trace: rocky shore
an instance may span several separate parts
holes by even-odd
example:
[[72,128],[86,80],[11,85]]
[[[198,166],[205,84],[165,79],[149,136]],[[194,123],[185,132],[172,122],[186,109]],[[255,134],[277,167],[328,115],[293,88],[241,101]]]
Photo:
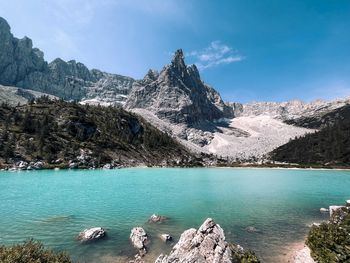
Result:
[[350,251],[348,247],[350,243],[350,200],[346,200],[345,205],[330,205],[329,208],[320,208],[320,213],[329,213],[329,220],[321,223],[313,223],[305,241],[298,242],[289,246],[289,252],[280,258],[281,262],[296,263],[313,263],[320,262],[318,263],[339,262],[350,262]]
[[310,248],[306,245],[304,241],[303,241],[288,245],[288,253],[285,255],[283,255],[279,258],[280,262],[293,263],[316,263],[311,256],[311,252]]
[[[133,263],[166,263],[177,262],[219,263],[256,263],[260,262],[253,252],[245,249],[239,245],[227,242],[223,229],[211,218],[207,218],[198,229],[192,228],[185,231],[181,234],[180,238],[168,255],[163,253],[155,257],[155,251],[150,251],[147,244],[157,241],[152,238],[159,238],[166,242],[172,240],[171,234],[162,234],[157,237],[152,237],[148,235],[144,228],[139,226],[131,229],[130,238],[131,245],[137,250],[134,258],[124,259],[124,262]],[[78,238],[81,242],[94,241],[103,238],[108,233],[101,227],[94,227],[83,231],[79,233]],[[147,223],[152,223],[153,220],[167,217],[153,214],[150,218]],[[148,252],[153,254],[148,257]]]
[[320,224],[315,224],[312,226],[307,238],[306,243],[310,249],[312,257],[319,263],[336,262],[350,262],[350,200],[348,200],[342,205],[333,205],[329,206],[329,212],[330,216],[329,220]]

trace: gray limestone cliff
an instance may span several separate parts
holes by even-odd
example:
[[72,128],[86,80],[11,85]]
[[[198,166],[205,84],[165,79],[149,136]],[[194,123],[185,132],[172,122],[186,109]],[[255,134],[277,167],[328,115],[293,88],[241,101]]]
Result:
[[43,52],[33,46],[32,40],[27,37],[20,39],[14,37],[6,20],[0,17],[0,84],[7,86],[13,86],[42,92],[50,94],[70,100],[75,100],[94,99],[111,104],[122,103],[125,101],[134,80],[128,77],[102,72],[98,70],[90,70],[83,64],[72,60],[67,62],[58,58],[49,63],[45,62]]
[[132,90],[124,106],[128,109],[135,109],[139,108],[148,110],[154,113],[160,118],[165,119],[173,123],[184,123],[190,125],[195,125],[205,121],[211,121],[225,117],[233,117],[233,109],[225,105],[218,92],[203,82],[200,77],[197,67],[194,65],[186,66],[182,50],[177,50],[170,64],[165,66],[160,73],[150,70],[146,75],[143,80],[137,81],[133,83]]

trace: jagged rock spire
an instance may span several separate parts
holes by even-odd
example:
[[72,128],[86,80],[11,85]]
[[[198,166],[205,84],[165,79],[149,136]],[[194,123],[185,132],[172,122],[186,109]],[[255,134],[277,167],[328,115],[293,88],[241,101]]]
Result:
[[171,66],[179,70],[183,70],[187,68],[186,67],[184,60],[184,55],[182,49],[178,49],[175,53],[171,63]]
[[207,85],[201,79],[196,65],[186,66],[184,59],[184,52],[179,48],[175,53],[170,64],[165,66],[159,74],[148,73],[143,80],[135,83],[127,101],[124,106],[129,109],[138,108],[143,108],[155,112],[161,118],[165,118],[175,123],[184,123],[188,125],[196,125],[202,122],[215,120],[224,117],[229,117],[233,115],[233,110],[225,105],[218,93]]

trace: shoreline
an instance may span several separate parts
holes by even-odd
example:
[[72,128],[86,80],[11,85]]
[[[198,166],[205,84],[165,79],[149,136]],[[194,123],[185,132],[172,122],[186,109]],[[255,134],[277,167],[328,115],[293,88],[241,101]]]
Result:
[[310,254],[311,252],[309,248],[305,243],[305,238],[304,240],[293,243],[288,246],[289,250],[287,253],[276,258],[281,262],[292,263],[316,263],[312,258]]
[[223,166],[217,165],[219,166],[149,166],[145,165],[125,166],[110,168],[109,169],[101,167],[96,168],[88,167],[81,167],[73,168],[58,166],[46,166],[40,169],[29,169],[31,170],[17,168],[13,166],[6,166],[0,164],[0,172],[3,171],[13,172],[22,171],[27,171],[50,170],[110,170],[129,169],[133,168],[144,169],[148,168],[167,169],[171,168],[188,169],[201,169],[205,168],[212,169],[255,169],[257,170],[262,169],[285,170],[299,170],[332,171],[350,171],[350,166],[349,168],[331,167],[292,167],[270,166],[263,166],[265,165],[258,166],[254,165],[250,166],[245,165]]

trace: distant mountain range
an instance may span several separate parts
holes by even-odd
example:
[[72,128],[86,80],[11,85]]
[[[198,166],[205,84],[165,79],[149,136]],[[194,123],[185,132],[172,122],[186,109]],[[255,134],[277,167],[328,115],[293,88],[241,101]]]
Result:
[[[89,70],[85,65],[73,60],[66,62],[58,58],[49,63],[44,60],[43,53],[38,49],[33,47],[32,42],[29,38],[17,39],[11,33],[10,28],[5,19],[0,18],[0,85],[0,100],[5,101],[14,105],[18,102],[23,103],[26,99],[44,94],[61,98],[65,100],[74,100],[84,104],[122,107],[126,110],[142,116],[146,120],[184,145],[193,152],[199,153],[204,152],[224,157],[230,161],[254,161],[274,158],[286,162],[297,161],[296,157],[290,158],[286,155],[282,158],[280,154],[283,145],[294,139],[316,132],[322,128],[332,129],[330,123],[340,124],[344,119],[339,119],[337,113],[341,109],[349,104],[350,99],[341,99],[329,102],[321,101],[306,103],[299,101],[293,101],[280,103],[274,102],[255,102],[242,104],[238,102],[224,102],[218,92],[201,80],[199,71],[195,65],[187,66],[182,50],[177,50],[170,64],[165,66],[161,71],[149,70],[143,79],[139,80],[124,76],[103,72],[96,69]],[[350,117],[346,114],[345,119]]]
[[282,162],[317,165],[322,165],[326,164],[332,166],[346,166],[350,164],[350,105],[346,105],[321,116],[304,117],[293,120],[296,125],[308,126],[320,128],[320,131],[308,134],[305,136],[297,138],[275,149],[271,154],[272,159]]
[[119,102],[123,102],[131,87],[134,80],[131,78],[99,71],[94,69],[90,70],[83,64],[73,60],[66,62],[58,58],[49,63],[45,61],[43,52],[36,48],[33,48],[32,40],[27,37],[20,39],[15,38],[11,33],[10,28],[6,20],[0,17],[0,37],[1,41],[0,50],[0,84],[8,86],[14,86],[26,89],[30,89],[54,95],[69,100],[78,100],[94,98],[100,98],[102,102],[105,97],[114,98],[110,103]]

